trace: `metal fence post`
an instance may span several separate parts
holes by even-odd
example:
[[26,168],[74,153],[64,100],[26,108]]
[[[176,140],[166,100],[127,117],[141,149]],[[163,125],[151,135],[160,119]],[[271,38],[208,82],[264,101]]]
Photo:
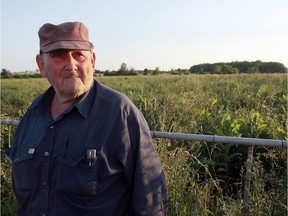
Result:
[[248,146],[248,150],[247,157],[246,165],[245,182],[244,187],[243,204],[243,210],[242,212],[244,216],[249,216],[249,198],[250,190],[251,172],[253,160],[253,152],[254,146],[252,145],[250,146]]

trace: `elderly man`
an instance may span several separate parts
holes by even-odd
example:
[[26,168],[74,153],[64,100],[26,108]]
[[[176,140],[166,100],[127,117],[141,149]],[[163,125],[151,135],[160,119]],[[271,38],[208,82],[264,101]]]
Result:
[[45,24],[39,29],[40,47],[40,54],[35,58],[42,75],[47,78],[52,87],[35,99],[20,122],[14,137],[12,148],[8,150],[7,154],[13,162],[12,170],[14,191],[19,204],[19,216],[48,216],[95,216],[164,215],[167,207],[167,193],[165,177],[157,155],[154,149],[148,126],[142,114],[127,97],[105,86],[93,78],[96,57],[93,48],[93,44],[89,41],[88,30],[82,22],[67,22],[59,25]]

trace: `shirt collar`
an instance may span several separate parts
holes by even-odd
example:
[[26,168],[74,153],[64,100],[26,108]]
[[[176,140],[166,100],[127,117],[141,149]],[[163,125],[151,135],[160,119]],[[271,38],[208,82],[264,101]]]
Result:
[[95,97],[96,91],[96,84],[94,80],[88,92],[86,92],[74,106],[78,109],[79,113],[85,118],[87,118],[89,114],[91,108]]
[[[96,94],[96,85],[95,80],[94,80],[89,90],[82,96],[81,97],[72,107],[68,109],[66,113],[70,112],[74,107],[78,110],[79,114],[85,118],[87,118],[91,109],[95,94]],[[35,99],[38,101],[35,103],[30,107],[34,107],[35,106],[38,112],[45,117],[50,113],[50,109],[51,105],[55,92],[54,88],[52,86],[47,89],[47,90],[39,99]]]

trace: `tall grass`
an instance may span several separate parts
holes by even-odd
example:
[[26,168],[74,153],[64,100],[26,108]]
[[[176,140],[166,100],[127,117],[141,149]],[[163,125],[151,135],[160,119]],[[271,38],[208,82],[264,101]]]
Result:
[[[96,77],[99,81],[127,95],[143,113],[146,118],[151,130],[189,133],[212,134],[229,136],[280,139],[287,139],[287,82],[286,75],[280,74],[240,74],[236,75],[198,75],[164,76],[108,77]],[[243,201],[242,203],[245,166],[247,151],[247,147],[217,143],[209,143],[160,139],[155,139],[155,145],[167,177],[169,192],[169,204],[168,215],[242,215]],[[285,215],[287,211],[287,149],[257,147],[254,152],[249,211],[250,215]],[[33,98],[49,86],[44,79],[14,79],[2,81],[1,107],[2,111],[1,118],[21,118]],[[7,209],[6,200],[14,204],[15,202],[11,192],[10,165],[6,158],[2,158],[1,178],[3,169],[2,188],[7,188],[2,195],[2,209]],[[8,147],[7,127],[1,125],[2,139],[2,150]]]

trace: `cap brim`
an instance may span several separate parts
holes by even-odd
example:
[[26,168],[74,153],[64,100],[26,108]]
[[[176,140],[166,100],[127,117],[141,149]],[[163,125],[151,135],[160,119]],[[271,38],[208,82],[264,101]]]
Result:
[[77,50],[93,50],[94,46],[91,42],[87,41],[59,41],[43,46],[41,50],[41,51],[45,53],[50,52],[56,50],[62,49]]

